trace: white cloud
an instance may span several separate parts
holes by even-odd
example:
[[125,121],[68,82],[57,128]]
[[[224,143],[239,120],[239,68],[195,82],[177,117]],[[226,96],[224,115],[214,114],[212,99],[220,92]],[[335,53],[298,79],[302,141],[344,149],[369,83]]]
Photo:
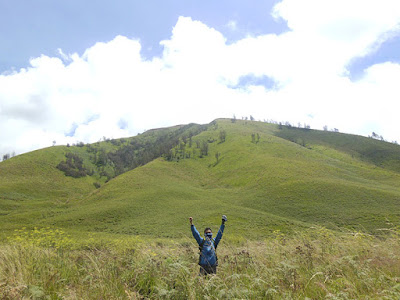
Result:
[[[192,122],[204,123],[220,117],[253,115],[257,118],[306,122],[319,129],[326,124],[346,132],[369,134],[372,127],[386,138],[400,141],[400,134],[395,132],[400,91],[397,81],[400,75],[400,65],[395,63],[378,64],[367,69],[363,78],[353,83],[347,76],[347,65],[356,57],[368,54],[387,38],[398,31],[400,20],[400,2],[387,0],[378,1],[284,0],[275,7],[273,16],[287,20],[290,31],[277,35],[273,34],[248,37],[227,46],[224,36],[218,31],[190,18],[180,17],[172,32],[171,38],[160,43],[164,46],[163,56],[147,60],[141,58],[141,42],[120,36],[107,43],[97,43],[81,56],[76,54],[68,55],[59,50],[60,58],[43,56],[33,59],[30,67],[11,74],[0,75],[0,154],[15,151],[19,153],[51,145],[53,140],[64,144],[78,141],[93,142],[104,137],[131,136],[146,129]],[[245,75],[266,76],[276,81],[277,88],[268,90],[261,86],[233,87]],[[74,136],[69,136],[73,127]]]
[[380,1],[370,0],[304,0],[300,1],[294,0],[284,0],[275,6],[273,14],[277,18],[282,18],[287,21],[289,28],[291,28],[295,36],[301,39],[304,43],[296,43],[298,47],[306,46],[309,57],[317,60],[322,59],[333,63],[328,65],[344,67],[351,58],[365,55],[378,46],[392,34],[398,33],[400,17],[400,2],[396,0],[384,0]]
[[237,23],[238,22],[234,20],[230,20],[226,25],[226,27],[230,29],[232,31],[236,31],[238,28]]

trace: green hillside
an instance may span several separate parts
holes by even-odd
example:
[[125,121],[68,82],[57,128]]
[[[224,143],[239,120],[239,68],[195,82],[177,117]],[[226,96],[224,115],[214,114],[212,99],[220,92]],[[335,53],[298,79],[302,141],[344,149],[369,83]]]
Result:
[[0,163],[0,222],[3,229],[20,227],[21,224],[28,225],[47,218],[47,217],[63,211],[69,207],[71,201],[78,199],[83,198],[95,189],[93,185],[95,179],[91,177],[86,177],[78,179],[67,177],[56,168],[57,163],[64,157],[64,147],[52,147],[21,155]]
[[[78,201],[87,197],[100,186],[117,175],[144,164],[163,154],[179,141],[182,135],[190,136],[204,130],[204,126],[193,124],[150,130],[145,133],[131,138],[114,140],[104,139],[104,141],[85,145],[81,143],[75,146],[58,146],[35,151],[14,157],[0,163],[0,223],[4,232],[8,229],[19,228],[24,225],[30,227],[36,224],[44,224],[49,225],[48,221],[49,217],[64,213]],[[77,178],[67,176],[57,168],[60,162],[66,161],[66,154],[72,154],[78,156],[83,161],[83,168],[91,175]],[[132,153],[127,159],[124,155],[127,151]]]
[[[388,221],[399,225],[400,209],[400,146],[362,137],[332,132],[301,129],[258,122],[221,119],[206,126],[190,125],[150,131],[133,138],[103,142],[79,147],[52,147],[15,157],[0,164],[0,224],[6,231],[25,226],[53,226],[66,228],[72,232],[101,232],[115,234],[140,234],[152,236],[180,237],[189,235],[187,217],[192,216],[199,229],[211,224],[215,230],[223,213],[229,216],[228,239],[237,235],[252,238],[271,235],[275,230],[290,231],[319,224],[339,231],[348,228],[373,232],[386,226]],[[67,152],[79,154],[89,175],[78,178],[69,177],[56,168]]]

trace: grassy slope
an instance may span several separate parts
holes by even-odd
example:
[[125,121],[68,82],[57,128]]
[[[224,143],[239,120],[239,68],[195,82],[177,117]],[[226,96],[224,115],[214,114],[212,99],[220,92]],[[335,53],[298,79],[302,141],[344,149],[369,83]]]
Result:
[[[32,225],[47,224],[47,218],[64,212],[70,207],[72,203],[86,197],[95,190],[93,183],[103,184],[108,178],[99,174],[99,169],[93,162],[93,153],[89,148],[107,152],[115,151],[130,144],[134,139],[140,143],[155,143],[159,137],[183,134],[196,129],[200,126],[194,124],[190,124],[185,126],[179,125],[173,127],[150,130],[145,133],[134,137],[117,140],[107,140],[89,145],[69,147],[63,146],[52,147],[35,151],[14,157],[0,164],[0,224],[4,230],[14,228],[19,225]],[[65,176],[56,167],[59,162],[66,159],[65,154],[69,152],[79,155],[83,160],[85,167],[89,170],[93,170],[94,174],[83,178],[74,178]],[[113,171],[108,164],[105,168],[111,175]]]
[[277,136],[296,142],[302,142],[305,144],[314,145],[318,144],[320,146],[320,150],[326,150],[330,148],[334,148],[348,154],[353,158],[355,157],[362,161],[371,163],[384,168],[400,172],[400,147],[395,144],[355,135],[315,130],[307,130],[296,128],[285,127],[277,132]]
[[55,167],[64,157],[66,147],[51,147],[21,155],[0,163],[0,221],[2,229],[13,228],[21,224],[29,224],[54,215],[60,213],[70,206],[72,201],[83,197],[95,189],[93,185],[95,179],[90,177],[81,178],[77,179],[66,176]]
[[[238,122],[234,124],[227,120],[219,120],[217,125],[200,134],[196,139],[218,139],[220,129],[227,132],[226,143],[210,143],[210,153],[208,157],[181,160],[177,162],[170,162],[160,159],[115,178],[87,198],[82,200],[66,214],[51,219],[55,224],[80,229],[133,234],[142,234],[175,237],[184,234],[188,216],[192,215],[199,228],[218,223],[221,213],[229,215],[231,223],[228,232],[253,237],[267,234],[276,229],[285,230],[318,224],[333,227],[347,227],[370,230],[385,227],[387,220],[398,221],[400,204],[400,173],[378,167],[349,153],[355,150],[349,146],[347,152],[322,143],[309,143],[310,149],[276,136],[279,131],[275,125],[255,122]],[[251,133],[260,133],[260,142],[256,144],[251,142]],[[221,152],[221,158],[217,165],[214,153]]]
[[[127,234],[141,234],[171,237],[187,235],[187,216],[193,216],[199,228],[218,224],[222,212],[229,216],[228,238],[238,234],[253,238],[268,234],[275,229],[285,230],[318,224],[334,227],[355,227],[370,230],[385,227],[386,220],[395,221],[399,219],[400,197],[400,175],[393,163],[396,153],[400,151],[400,147],[361,137],[349,139],[347,135],[339,133],[278,129],[276,125],[254,122],[218,120],[217,124],[192,139],[216,139],[210,146],[210,153],[207,157],[168,162],[160,158],[146,165],[116,177],[95,191],[93,186],[94,178],[73,179],[65,176],[54,167],[62,159],[64,148],[54,147],[20,156],[0,164],[0,195],[1,223],[10,229],[18,225],[54,225],[80,231],[97,231]],[[373,147],[387,146],[386,155],[377,159]],[[307,148],[290,141],[289,134],[305,140]],[[226,130],[227,136],[225,143],[217,143],[220,130]],[[251,143],[251,133],[259,133],[260,143]],[[220,162],[216,164],[215,152],[221,152]],[[41,204],[47,209],[29,210]]]

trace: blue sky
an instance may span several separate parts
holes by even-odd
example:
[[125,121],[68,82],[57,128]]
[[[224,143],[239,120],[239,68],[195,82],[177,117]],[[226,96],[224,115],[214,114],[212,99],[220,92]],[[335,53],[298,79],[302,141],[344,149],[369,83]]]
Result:
[[312,0],[242,1],[237,0],[209,1],[179,0],[147,1],[0,0],[0,154],[11,152],[21,153],[58,143],[95,142],[104,136],[115,138],[134,135],[147,129],[192,122],[205,123],[219,117],[245,116],[252,115],[257,119],[306,123],[317,129],[327,126],[344,132],[367,135],[374,131],[391,141],[400,140],[398,125],[400,62],[400,4],[398,0]]
[[[93,1],[70,0],[66,1],[42,0],[0,0],[0,71],[6,71],[12,68],[19,68],[28,66],[30,57],[36,57],[42,54],[53,56],[57,54],[57,49],[61,48],[65,53],[82,53],[97,42],[104,42],[112,40],[117,35],[140,39],[144,56],[149,57],[161,54],[162,50],[159,42],[170,37],[172,29],[176,23],[179,16],[189,16],[221,31],[229,41],[235,41],[249,34],[277,33],[287,30],[285,22],[277,22],[272,19],[270,12],[273,6],[278,1],[262,1],[252,0],[248,1],[230,0],[215,1],[175,0],[153,0],[139,1],[125,0],[107,1],[103,0]],[[237,22],[237,30],[231,30],[227,24],[231,21]]]
[[355,58],[348,67],[351,74],[351,78],[356,79],[363,75],[365,69],[375,64],[383,63],[388,61],[398,63],[400,62],[400,35],[396,34],[383,43],[380,47],[368,55],[367,56],[359,57]]
[[[85,1],[21,0],[7,1],[1,0],[0,5],[0,72],[4,72],[25,67],[29,64],[29,59],[43,54],[52,56],[57,54],[57,49],[61,48],[66,53],[82,53],[88,48],[97,42],[106,42],[118,35],[123,35],[130,38],[140,39],[143,48],[141,53],[148,58],[162,53],[162,48],[159,44],[160,41],[168,38],[179,16],[189,16],[194,19],[199,20],[223,33],[229,43],[250,35],[257,35],[269,33],[280,33],[288,30],[286,22],[274,20],[270,14],[273,6],[280,1],[261,1],[257,0],[245,1],[240,0],[204,1],[186,0],[182,1],[172,0],[157,1],[153,0],[141,1],[117,0],[112,2],[104,0],[92,1]],[[388,61],[400,62],[400,37],[396,36],[385,42],[375,53],[355,59],[349,67],[352,74],[356,77],[360,75],[364,69],[373,64]],[[229,22],[235,22],[237,29],[233,30],[228,26]]]

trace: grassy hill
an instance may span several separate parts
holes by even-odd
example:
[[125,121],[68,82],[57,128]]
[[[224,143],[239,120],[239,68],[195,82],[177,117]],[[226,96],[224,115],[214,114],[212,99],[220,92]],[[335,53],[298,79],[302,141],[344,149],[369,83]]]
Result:
[[[302,129],[258,122],[217,120],[207,125],[187,125],[153,130],[129,139],[107,140],[89,145],[51,147],[14,157],[0,164],[0,299],[276,299],[398,299],[400,294],[400,248],[400,197],[399,146],[367,138],[331,132]],[[199,231],[209,225],[216,231],[222,214],[228,214],[228,222],[218,253],[219,263],[217,276],[199,278],[197,246],[190,233],[187,217],[192,216]],[[76,177],[66,176],[60,163]]]
[[[372,139],[333,132],[309,130],[257,122],[221,119],[201,128],[194,124],[150,131],[134,138],[102,142],[81,147],[51,147],[15,157],[0,164],[0,223],[5,232],[24,226],[53,226],[65,228],[72,232],[100,232],[111,234],[137,234],[161,237],[181,237],[189,235],[187,217],[192,216],[199,230],[209,224],[216,230],[222,214],[227,214],[229,219],[227,237],[233,239],[237,236],[256,238],[270,235],[277,231],[291,231],[319,224],[336,230],[353,229],[373,232],[387,226],[387,221],[398,225],[400,214],[400,146]],[[68,177],[56,167],[69,151],[81,156],[90,175],[79,178]],[[123,153],[136,155],[119,161]],[[105,154],[106,159],[99,159],[99,152]],[[133,163],[140,161],[149,163]]]

